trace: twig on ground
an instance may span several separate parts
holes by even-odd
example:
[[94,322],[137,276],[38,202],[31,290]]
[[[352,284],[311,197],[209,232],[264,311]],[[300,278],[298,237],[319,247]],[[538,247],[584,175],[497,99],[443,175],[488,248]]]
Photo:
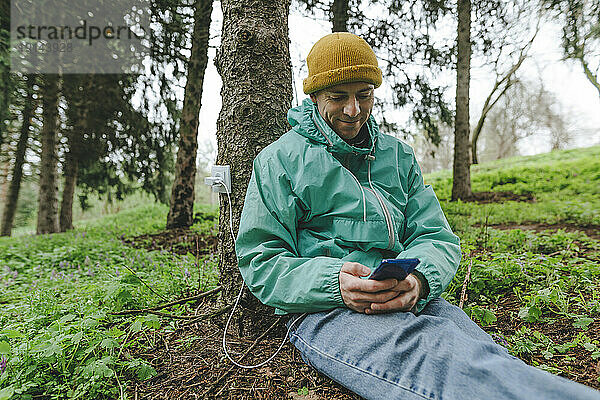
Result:
[[547,254],[548,257],[552,257],[558,255],[562,253],[561,262],[564,260],[565,256],[569,251],[571,246],[573,243],[573,241],[572,241],[567,245],[566,249],[559,250],[549,254]]
[[131,274],[135,275],[140,281],[143,284],[153,293],[161,298],[166,301],[168,299],[159,293],[157,292],[140,277],[137,274],[137,273],[128,266],[126,265],[124,265],[126,269],[128,269],[129,270]]
[[227,305],[213,312],[199,315],[198,316],[194,316],[190,321],[186,322],[184,326],[182,327],[186,327],[195,323],[202,320],[209,318],[213,318],[217,316],[221,315],[225,313],[231,309],[232,305]]
[[463,308],[464,303],[467,299],[467,295],[466,291],[470,277],[472,265],[472,257],[471,259],[468,266],[468,267],[464,282],[463,283],[462,287],[460,300],[459,304],[459,308]]
[[[188,320],[188,325],[206,318],[211,318],[222,314],[228,311],[231,307],[231,305],[228,305],[216,311],[216,312],[204,314],[199,316],[195,315],[178,315],[166,313],[155,311],[151,309],[139,310],[139,312],[143,312],[160,316],[167,318],[184,320]],[[119,313],[109,313],[112,315],[124,315]],[[134,311],[133,309],[128,311]]]
[[188,378],[191,376],[193,378],[197,377],[199,371],[197,370],[193,370],[186,373],[172,377],[162,382],[161,383],[162,387],[173,382],[179,382],[184,380],[184,378]]
[[198,377],[198,374],[197,376],[199,369],[200,371],[206,368],[200,368],[195,370],[193,371],[196,374],[190,378],[188,374],[188,376],[189,378],[185,380],[184,385],[189,383],[191,381]]
[[169,349],[169,347],[167,341],[165,339],[164,335],[160,335],[160,337],[162,340],[165,347],[167,354],[168,352],[169,358],[169,363],[172,363],[172,355]]
[[196,234],[195,239],[196,250],[195,259],[195,266],[197,267],[198,271],[198,289],[200,292],[201,288],[201,284],[204,274],[204,270],[200,268],[199,261],[199,248],[198,237]]
[[120,347],[119,352],[117,356],[117,358],[118,360],[121,356],[123,349],[126,344],[129,337],[131,333],[131,329],[129,329],[125,338]]
[[121,312],[110,313],[113,315],[124,315],[142,313],[159,310],[165,308],[175,305],[187,302],[201,299],[205,297],[213,294],[219,292],[222,288],[221,286],[217,286],[217,287],[201,294],[174,301],[157,306],[143,309],[136,309],[120,311]]
[[[140,312],[142,312],[150,314],[152,314],[160,316],[167,318],[178,319],[186,320],[190,320],[194,319],[199,317],[197,317],[192,315],[178,315],[166,313],[161,312],[152,310],[144,310]],[[109,313],[112,315],[122,315],[124,314],[114,313]]]
[[117,381],[119,388],[120,393],[119,400],[124,400],[123,391],[123,389],[118,377],[118,374],[115,373],[115,377]]
[[[277,319],[264,333],[257,338],[254,342],[244,353],[237,361],[238,363],[242,361],[258,344],[274,327],[278,324],[280,319]],[[204,398],[218,386],[221,381],[231,373],[236,366],[232,365],[229,369],[220,376],[215,383],[214,383],[203,393],[201,397]],[[187,387],[196,386],[202,383],[191,385]]]
[[572,244],[574,243],[574,240],[572,240],[568,243],[567,247],[563,253],[562,256],[560,260],[561,264],[563,262],[566,256],[569,252]]
[[[224,391],[228,383],[230,383],[230,382],[229,378],[228,381],[224,383],[226,384],[221,385],[221,387],[217,393],[216,392],[214,398],[219,398],[220,394]],[[231,390],[233,390],[236,388],[234,387],[230,387]]]

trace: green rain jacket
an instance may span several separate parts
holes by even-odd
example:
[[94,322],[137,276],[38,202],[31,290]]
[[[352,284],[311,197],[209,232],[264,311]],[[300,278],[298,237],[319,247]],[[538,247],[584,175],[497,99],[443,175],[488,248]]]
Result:
[[417,313],[432,299],[437,298],[449,284],[457,270],[461,255],[458,237],[453,234],[431,187],[425,184],[411,147],[388,135],[380,133],[372,115],[366,123],[371,137],[371,149],[356,148],[346,143],[327,125],[310,99],[306,99],[301,106],[291,109],[287,114],[292,129],[262,151],[254,160],[252,176],[247,190],[236,243],[239,269],[245,282],[251,291],[262,303],[274,307],[279,314],[321,311],[345,306],[341,296],[338,276],[343,263],[351,261],[360,263],[374,270],[384,258],[419,258],[421,262],[416,269],[427,279],[430,291],[427,299],[420,299],[416,307]]

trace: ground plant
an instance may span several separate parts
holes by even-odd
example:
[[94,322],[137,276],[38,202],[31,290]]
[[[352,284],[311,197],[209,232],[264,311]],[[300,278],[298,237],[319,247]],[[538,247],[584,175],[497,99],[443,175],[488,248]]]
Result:
[[[77,221],[72,232],[39,236],[23,233],[11,238],[0,238],[0,399],[122,399],[153,398],[195,393],[224,398],[267,398],[280,395],[296,398],[357,398],[293,358],[293,349],[288,349],[272,364],[257,371],[236,373],[218,350],[205,345],[207,335],[218,336],[223,324],[218,318],[206,327],[187,328],[215,305],[217,298],[200,294],[217,292],[216,249],[218,214],[217,207],[197,204],[195,223],[190,230],[165,231],[167,207],[147,201],[112,215]],[[464,309],[471,318],[514,355],[539,368],[600,389],[600,146],[521,157],[474,166],[472,172],[473,192],[512,193],[509,197],[488,201],[450,202],[451,174],[448,170],[428,175],[424,179],[435,189],[453,229],[461,237],[463,254],[459,270],[443,297]],[[207,368],[196,359],[186,376],[175,374],[173,365],[186,357],[205,357]],[[208,374],[214,366],[231,372]],[[279,339],[267,339],[276,347]],[[240,341],[242,348],[250,344]]]

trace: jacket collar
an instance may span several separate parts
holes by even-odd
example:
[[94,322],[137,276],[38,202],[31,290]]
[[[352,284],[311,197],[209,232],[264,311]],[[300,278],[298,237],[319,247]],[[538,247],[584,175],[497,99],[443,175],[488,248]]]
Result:
[[300,106],[293,108],[288,111],[287,117],[292,129],[301,135],[319,143],[324,144],[331,153],[348,153],[361,154],[365,155],[373,152],[379,133],[378,128],[373,116],[371,114],[366,123],[371,139],[371,144],[370,148],[360,148],[352,146],[347,143],[334,132],[320,115],[317,106],[307,97]]

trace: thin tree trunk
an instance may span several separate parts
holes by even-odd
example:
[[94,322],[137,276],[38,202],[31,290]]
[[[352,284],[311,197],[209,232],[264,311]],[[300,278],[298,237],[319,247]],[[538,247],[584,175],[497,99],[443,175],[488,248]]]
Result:
[[27,96],[22,113],[23,120],[15,154],[14,166],[12,173],[12,177],[6,198],[3,214],[0,236],[10,236],[16,211],[18,198],[22,179],[23,169],[31,124],[35,103],[33,96],[34,77],[29,74],[27,86]]
[[492,102],[492,98],[499,86],[498,81],[486,99],[480,116],[472,135],[471,144],[472,160],[472,164],[478,164],[478,159],[477,144],[486,119],[488,114],[494,106],[512,85],[514,81],[508,80],[506,84],[502,90]]
[[[0,202],[3,203],[5,202],[7,198],[10,185],[9,179],[10,167],[10,161],[5,159],[3,163],[0,159]],[[0,148],[0,152],[5,151],[4,149]],[[5,150],[8,152],[8,149]]]
[[57,195],[58,191],[57,180],[57,139],[56,137],[58,106],[59,79],[58,75],[49,74],[44,76],[44,81],[42,93],[43,111],[42,145],[40,174],[39,185],[39,195],[37,229],[37,234],[53,233],[59,231]]
[[88,155],[84,146],[84,138],[90,124],[89,120],[91,107],[94,107],[93,94],[97,94],[98,92],[98,78],[92,75],[81,75],[80,77],[71,79],[70,81],[65,83],[62,89],[63,94],[67,99],[68,107],[71,112],[67,114],[68,122],[72,126],[72,130],[66,132],[68,151],[65,155],[65,160],[63,167],[64,182],[60,207],[59,228],[61,232],[73,229],[73,213],[74,195],[77,184],[77,179],[80,166],[83,161],[84,163]]
[[599,95],[600,95],[600,83],[598,79],[597,75],[592,72],[589,67],[583,56],[583,50],[580,57],[578,57],[583,69],[587,79],[596,89],[597,90]]
[[188,71],[184,97],[184,102],[180,124],[180,135],[175,177],[172,189],[169,212],[167,218],[166,228],[189,227],[193,220],[193,208],[195,196],[194,188],[196,172],[197,142],[199,114],[201,105],[203,82],[205,71],[208,61],[208,51],[209,31],[213,4],[213,0],[196,0],[194,15],[194,26],[191,55],[188,64]]
[[458,48],[457,67],[456,104],[455,129],[455,138],[453,172],[452,200],[467,199],[472,196],[470,177],[470,162],[471,160],[469,148],[469,102],[470,68],[471,44],[470,38],[471,12],[471,4],[470,0],[458,0],[458,26],[457,44]]
[[349,8],[349,0],[333,0],[330,9],[330,20],[332,24],[332,32],[348,32]]
[[[499,76],[497,71],[497,78],[494,86],[485,101],[482,111],[472,135],[471,144],[472,164],[478,164],[478,160],[477,143],[484,124],[488,114],[498,101],[506,92],[518,79],[512,79],[520,67],[527,57],[528,52],[539,31],[539,19],[535,32],[527,44],[521,48],[517,62],[502,76]],[[501,91],[494,100],[492,100],[497,91]]]
[[[60,210],[59,226],[61,233],[73,229],[73,217],[72,217],[74,193],[76,185],[79,166],[79,159],[76,153],[73,149],[73,140],[70,140],[70,150],[65,156],[64,175],[65,179],[63,188],[61,205]],[[74,136],[80,133],[76,131]]]
[[[231,205],[233,212],[233,235],[237,232],[247,186],[251,176],[252,161],[261,150],[289,129],[286,114],[291,105],[292,91],[291,65],[289,51],[288,13],[291,0],[222,0],[223,24],[221,46],[217,54],[216,65],[222,79],[222,107],[217,124],[218,152],[217,165],[230,165],[232,181]],[[222,299],[226,304],[233,304],[243,282],[238,269],[233,240],[229,230],[228,197],[220,194],[219,264],[220,282],[223,288]],[[274,311],[262,304],[246,290],[234,320],[237,333],[255,335],[261,333]]]
[[[11,103],[13,96],[13,83],[10,65],[8,48],[4,48],[2,56],[3,62],[0,63],[0,151],[2,151],[2,147],[7,138],[7,130],[8,126],[5,122],[6,118],[10,115],[9,110],[9,104]],[[11,26],[11,22],[10,18],[11,12],[11,5],[15,3],[8,1],[2,1],[0,4],[0,31],[10,32]]]

